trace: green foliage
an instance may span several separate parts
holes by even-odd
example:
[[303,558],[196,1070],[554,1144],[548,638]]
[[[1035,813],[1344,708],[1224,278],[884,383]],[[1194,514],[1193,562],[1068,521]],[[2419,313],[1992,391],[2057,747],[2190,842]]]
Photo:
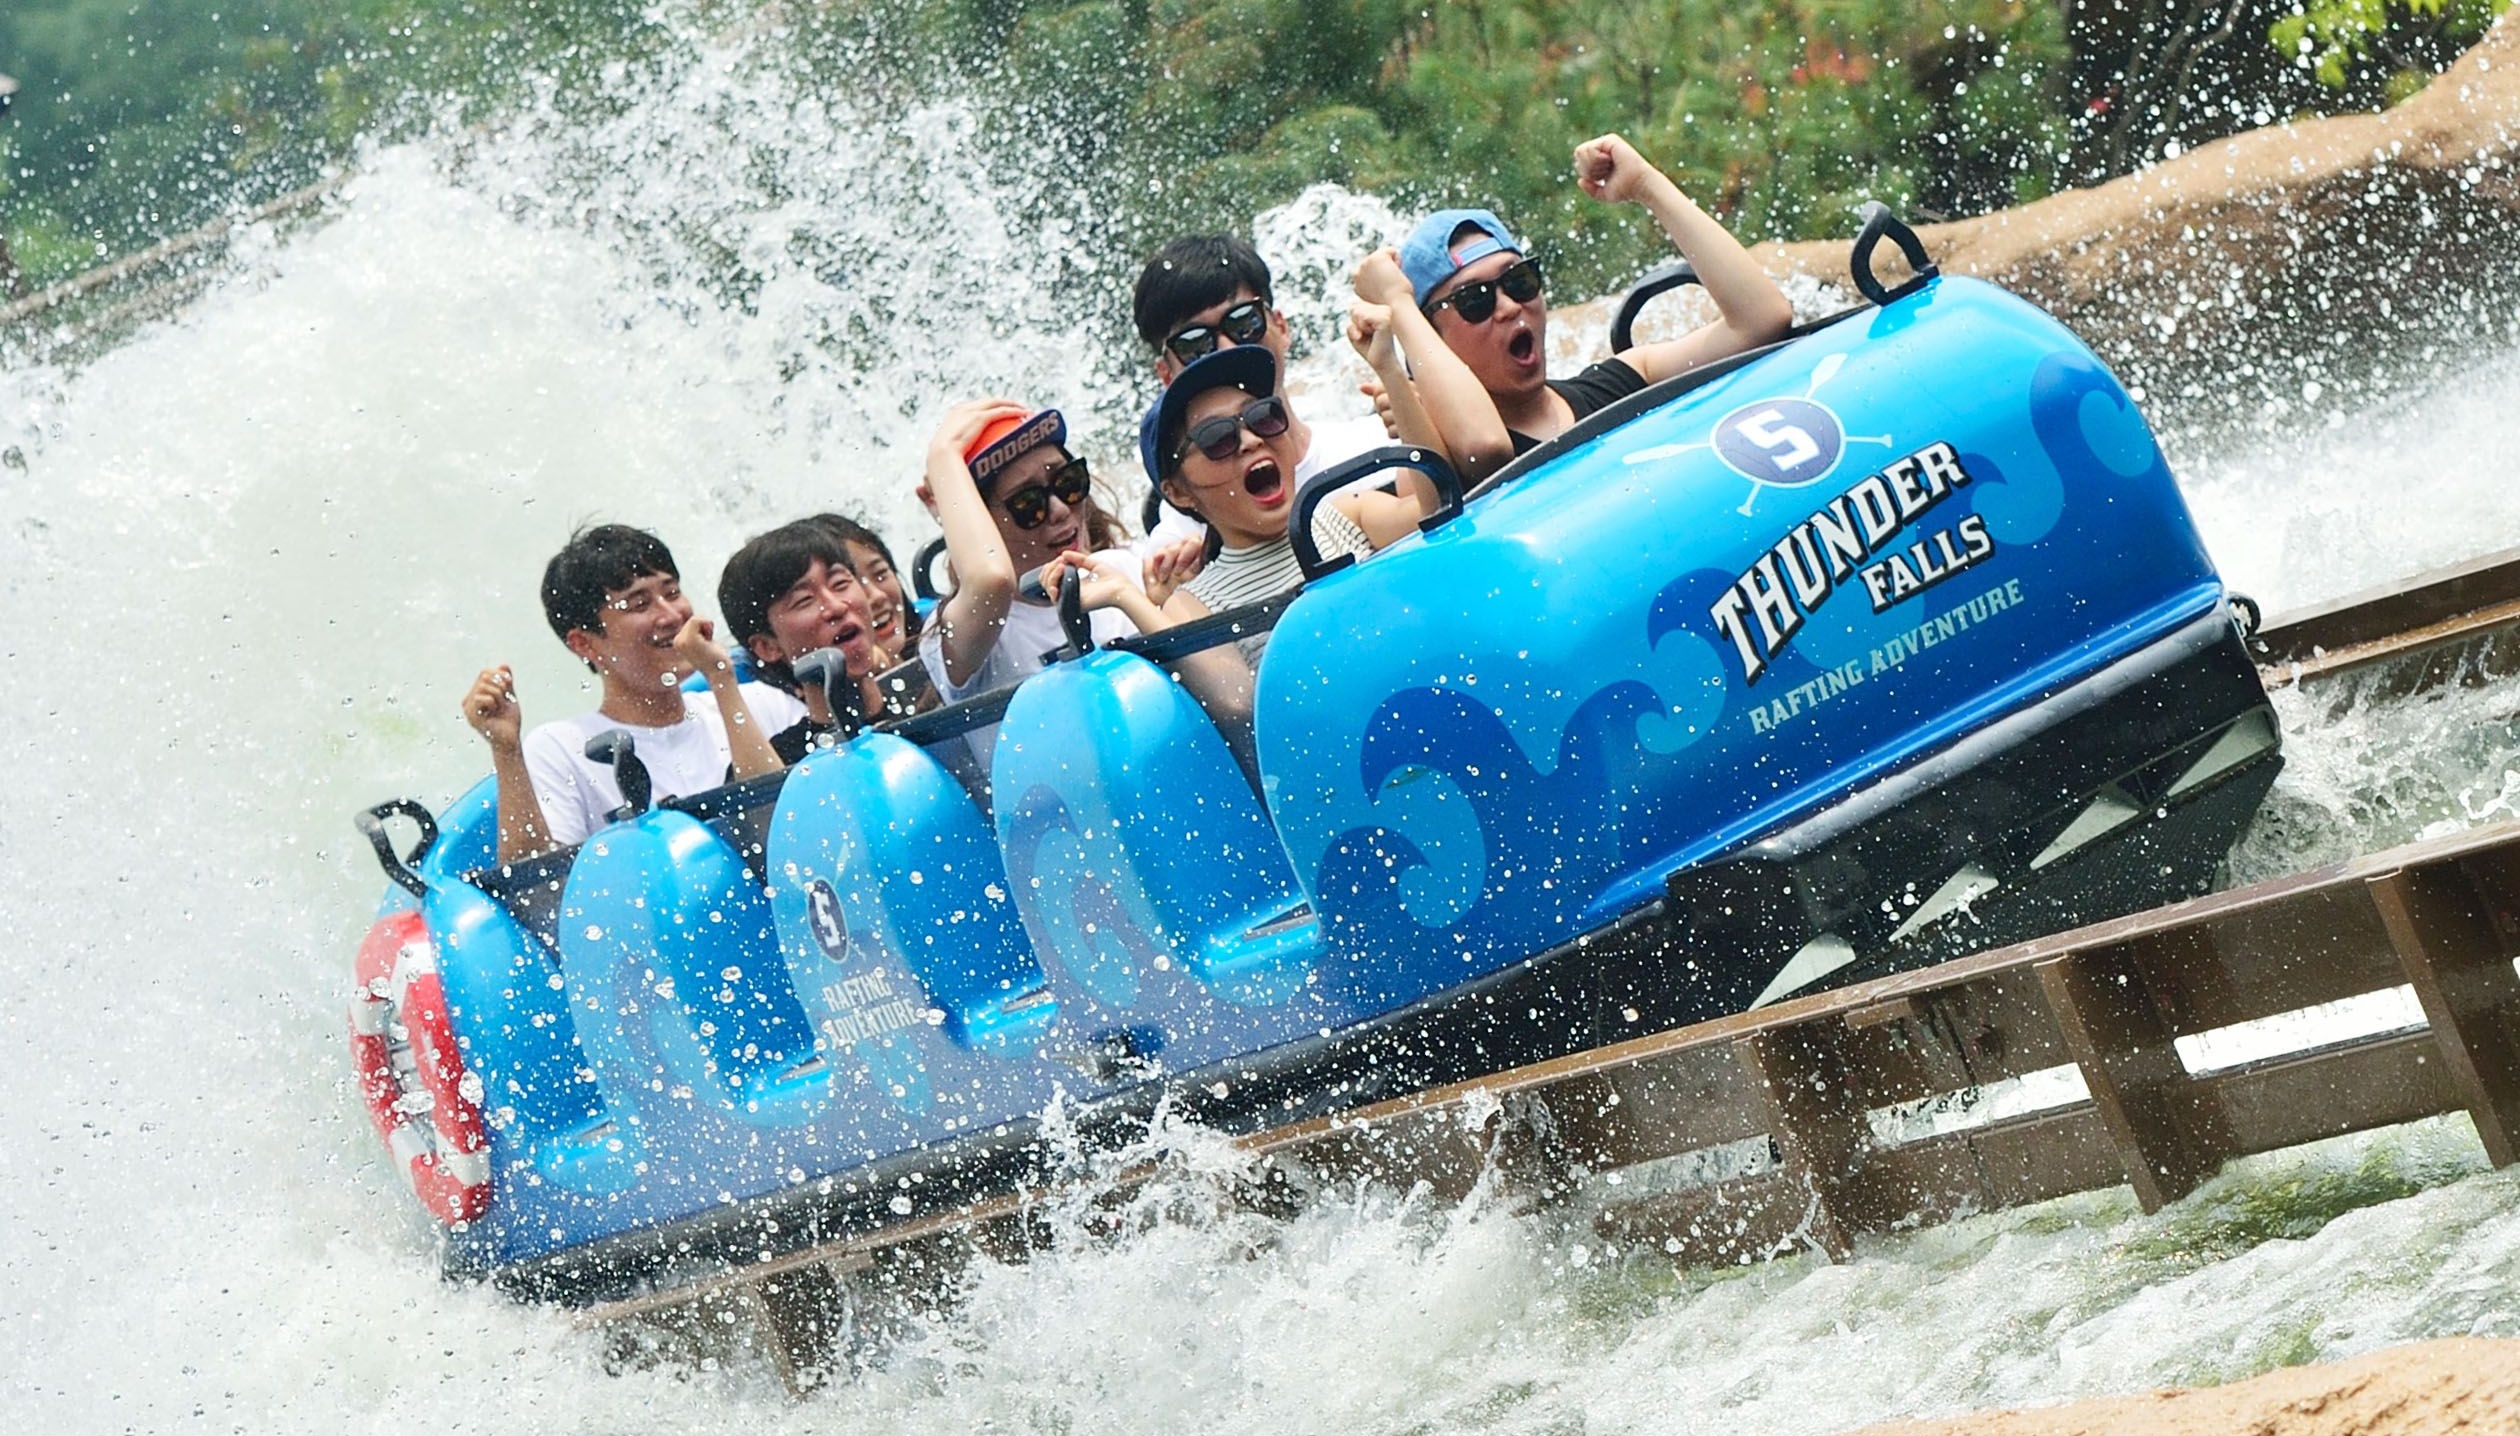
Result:
[[2329,88],[2340,89],[2347,85],[2357,67],[2367,62],[2393,28],[2408,20],[2432,22],[2456,41],[2472,41],[2509,7],[2512,0],[2311,0],[2270,27],[2269,38],[2279,51],[2295,55]]
[[1252,214],[1324,178],[1389,194],[1403,207],[1485,203],[1539,236],[1560,276],[1579,287],[1615,283],[1664,255],[1664,241],[1634,212],[1586,201],[1571,183],[1571,150],[1598,133],[1621,131],[1714,211],[1754,238],[1844,233],[1864,197],[1955,213],[2009,204],[2057,185],[2067,138],[2060,110],[2066,39],[2057,7],[2006,0],[1776,0],[1755,6],[1716,0],[1467,0],[1425,9],[1378,0],[1173,0],[1075,5],[996,0],[895,0],[885,21],[913,42],[886,49],[930,58],[945,76],[1016,98],[999,117],[1015,137],[1053,155],[1092,193],[1123,197],[1103,237],[1113,249],[1140,251],[1174,232],[1247,225]]
[[445,96],[479,105],[498,104],[529,72],[560,72],[637,50],[650,33],[636,0],[282,0],[18,0],[0,10],[0,62],[23,86],[1,127],[12,137],[11,186],[5,218],[11,250],[30,281],[46,283],[200,222],[216,212],[303,185],[342,156],[360,134],[392,134],[435,116]]
[[[2208,4],[2158,9],[2096,60],[2082,9],[2041,0],[1194,0],[668,0],[701,27],[775,25],[802,76],[879,106],[938,92],[974,97],[999,141],[1063,176],[1089,263],[1109,264],[1188,230],[1247,227],[1256,213],[1323,179],[1385,194],[1406,211],[1461,201],[1491,205],[1534,236],[1565,284],[1606,288],[1664,256],[1664,241],[1636,212],[1583,199],[1568,172],[1572,147],[1603,131],[1620,131],[1747,239],[1845,234],[1858,201],[1878,197],[1925,218],[1997,209],[2139,163],[2164,134],[2192,144],[2232,106],[2201,119],[2155,89],[2202,90],[2245,69],[2219,43]],[[533,82],[548,82],[566,106],[616,104],[601,68],[651,55],[670,38],[644,0],[15,0],[0,9],[0,62],[25,84],[9,119],[0,223],[29,278],[50,280],[312,178],[359,139],[496,113]],[[2352,105],[2403,96],[2437,67],[2446,43],[2478,34],[2511,0],[2306,0],[2271,36]],[[2316,88],[2256,41],[2250,22],[2237,42],[2304,91]],[[2185,35],[2187,63],[2153,64]]]

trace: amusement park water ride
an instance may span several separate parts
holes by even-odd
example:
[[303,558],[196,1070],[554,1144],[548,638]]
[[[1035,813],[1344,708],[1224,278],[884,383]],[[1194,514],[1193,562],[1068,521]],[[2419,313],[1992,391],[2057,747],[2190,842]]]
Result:
[[[1604,410],[1466,496],[1442,464],[1406,450],[1371,456],[1308,484],[1292,523],[1309,579],[1293,596],[1097,650],[1078,623],[1053,664],[1016,688],[855,736],[781,774],[654,806],[626,748],[621,819],[577,848],[501,869],[487,780],[437,814],[400,800],[361,817],[393,884],[359,956],[351,1042],[371,1111],[425,1206],[449,1227],[448,1268],[568,1301],[617,1297],[674,1270],[757,1257],[931,1214],[1026,1181],[1051,1107],[1116,1132],[1163,1102],[1226,1131],[1251,1131],[1640,1036],[2202,893],[2281,766],[2278,732],[2227,596],[2144,420],[2101,362],[2047,314],[1984,283],[1937,275],[1911,233],[1875,207],[1851,263],[1865,305]],[[1451,499],[1418,536],[1358,563],[1311,550],[1308,516],[1331,489],[1395,462],[1426,470]],[[1249,734],[1222,732],[1163,665],[1267,628]],[[985,795],[966,788],[937,753],[986,723],[1000,725]],[[1914,278],[1886,286],[1871,261],[1885,239],[1905,250]],[[421,829],[407,852],[386,834],[397,817]]]

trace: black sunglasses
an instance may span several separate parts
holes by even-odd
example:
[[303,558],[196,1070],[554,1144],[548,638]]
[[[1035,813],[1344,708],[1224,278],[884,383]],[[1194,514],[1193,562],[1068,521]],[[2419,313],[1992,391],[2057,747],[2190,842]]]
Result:
[[1258,398],[1234,415],[1213,417],[1192,426],[1186,431],[1183,446],[1172,456],[1177,464],[1193,447],[1212,461],[1223,461],[1232,457],[1240,447],[1240,430],[1245,428],[1263,440],[1279,437],[1288,431],[1290,419],[1284,401],[1275,395]]
[[1254,299],[1237,304],[1226,310],[1213,325],[1202,324],[1185,327],[1166,340],[1165,347],[1180,361],[1188,363],[1215,351],[1219,343],[1219,335],[1237,345],[1249,345],[1259,341],[1267,327],[1268,311],[1266,300]]
[[1539,297],[1543,289],[1543,277],[1539,262],[1533,258],[1526,258],[1500,272],[1494,279],[1466,284],[1425,306],[1424,312],[1431,318],[1436,310],[1449,306],[1467,323],[1475,325],[1487,322],[1495,313],[1498,290],[1520,304],[1528,304]]
[[1019,529],[1028,531],[1038,528],[1048,519],[1050,502],[1053,496],[1072,509],[1081,506],[1089,491],[1090,475],[1086,460],[1079,457],[1048,473],[1042,481],[1001,495],[999,500],[1009,518]]

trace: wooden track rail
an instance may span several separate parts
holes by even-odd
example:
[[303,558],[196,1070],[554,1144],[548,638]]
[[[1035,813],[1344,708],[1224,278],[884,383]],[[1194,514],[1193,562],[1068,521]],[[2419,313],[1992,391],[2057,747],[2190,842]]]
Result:
[[[2148,1212],[2183,1197],[2232,1158],[2445,1113],[2465,1112],[2497,1166],[2520,1156],[2520,824],[2402,849],[1241,1139],[1242,1148],[1300,1180],[1423,1182],[1456,1194],[1484,1176],[1541,1203],[1583,1198],[1602,1237],[1703,1267],[1810,1249],[1844,1260],[1863,1237],[2125,1183]],[[591,1325],[697,1309],[701,1325],[750,1322],[781,1372],[802,1390],[826,1356],[839,1277],[892,1250],[1019,1225],[1035,1194],[1021,1194],[579,1315]],[[2181,1042],[2410,987],[2422,1021],[2217,1069],[2190,1064]],[[2006,1119],[1909,1136],[1884,1116],[2059,1070],[2079,1076],[2079,1094]],[[1625,1181],[1699,1158],[1713,1177]]]
[[2276,617],[2265,624],[2251,645],[2268,688],[2307,683],[2386,663],[2382,693],[2415,692],[2456,681],[2490,681],[2520,671],[2520,644],[2508,631],[2520,621],[2520,549],[2512,549],[2417,577],[2412,580]]

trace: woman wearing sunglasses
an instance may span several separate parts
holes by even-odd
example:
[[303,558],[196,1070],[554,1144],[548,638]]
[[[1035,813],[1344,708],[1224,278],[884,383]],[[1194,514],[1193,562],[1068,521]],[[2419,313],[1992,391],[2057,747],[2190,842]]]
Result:
[[1718,312],[1717,319],[1678,339],[1634,347],[1562,381],[1546,375],[1546,304],[1541,266],[1492,212],[1451,209],[1429,216],[1399,249],[1399,266],[1410,287],[1405,297],[1394,288],[1367,296],[1385,304],[1414,302],[1447,346],[1466,363],[1490,395],[1516,455],[1564,432],[1585,416],[1665,378],[1783,337],[1793,321],[1789,301],[1738,241],[1615,133],[1586,142],[1574,151],[1580,188],[1599,201],[1639,204],[1652,214],[1695,271]]
[[[1278,390],[1278,361],[1265,347],[1237,346],[1217,350],[1183,369],[1149,411],[1141,427],[1141,458],[1169,502],[1207,523],[1214,547],[1205,569],[1185,583],[1170,612],[1194,617],[1257,602],[1297,585],[1303,576],[1287,530],[1300,461],[1289,402]],[[1333,496],[1315,512],[1314,536],[1324,554],[1367,554],[1411,532],[1435,502],[1429,485],[1411,470],[1398,493],[1353,490]],[[1400,431],[1413,442],[1440,449],[1412,387],[1396,366],[1387,311],[1361,305],[1351,318],[1350,338],[1379,373],[1388,371]]]
[[947,702],[1014,681],[1040,666],[1039,656],[1063,641],[1053,605],[1018,591],[1021,574],[1053,564],[1064,552],[1118,547],[1127,537],[1116,520],[1096,503],[1087,464],[1067,451],[1064,417],[1055,408],[1032,411],[1006,400],[980,400],[954,406],[932,440],[918,496],[943,527],[956,585],[923,624],[919,650]]

